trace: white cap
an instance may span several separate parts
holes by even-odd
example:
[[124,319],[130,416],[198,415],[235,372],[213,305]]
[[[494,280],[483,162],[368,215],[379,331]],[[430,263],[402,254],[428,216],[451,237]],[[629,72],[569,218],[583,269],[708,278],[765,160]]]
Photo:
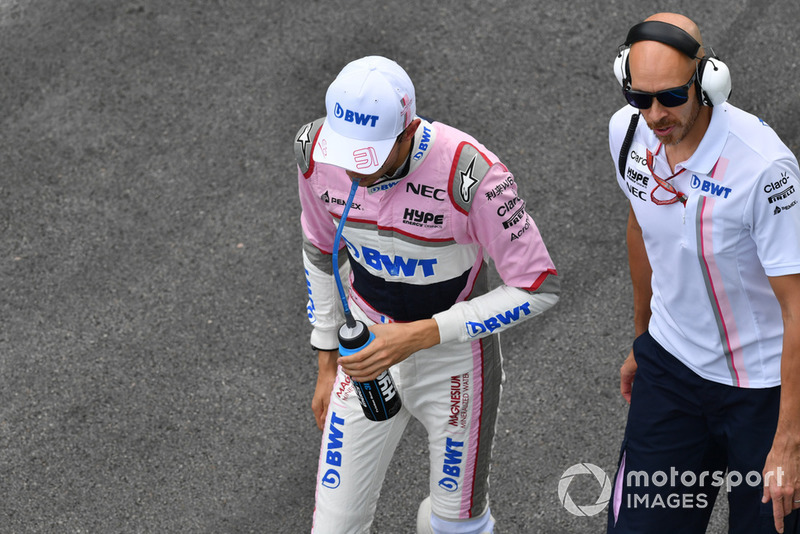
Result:
[[413,85],[408,75],[396,62],[380,56],[368,56],[347,64],[328,88],[326,96],[327,118],[320,131],[314,155],[315,161],[334,165],[362,174],[372,174],[382,166],[394,146],[397,137],[415,118],[415,94]]

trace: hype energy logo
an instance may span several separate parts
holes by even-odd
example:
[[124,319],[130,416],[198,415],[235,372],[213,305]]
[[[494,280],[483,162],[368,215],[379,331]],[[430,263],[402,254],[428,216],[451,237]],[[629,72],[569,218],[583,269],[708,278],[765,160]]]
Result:
[[359,113],[353,110],[345,109],[337,102],[334,107],[334,116],[347,122],[353,123],[358,125],[367,126],[374,128],[376,126],[376,122],[379,120],[379,116]]
[[[566,510],[577,516],[594,516],[603,511],[607,506],[611,496],[612,485],[611,481],[602,468],[590,463],[579,463],[568,468],[562,475],[558,485],[558,494],[559,500]],[[577,475],[593,475],[597,481],[601,488],[599,496],[594,504],[580,506],[575,504],[568,491],[570,484]]]

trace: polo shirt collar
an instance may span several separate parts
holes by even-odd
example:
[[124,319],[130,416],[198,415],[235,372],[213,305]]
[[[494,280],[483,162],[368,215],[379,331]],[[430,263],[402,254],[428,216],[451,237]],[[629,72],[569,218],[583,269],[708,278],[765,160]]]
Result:
[[727,141],[729,130],[730,117],[727,102],[713,108],[708,128],[697,148],[689,159],[682,166],[700,174],[709,175],[720,157]]

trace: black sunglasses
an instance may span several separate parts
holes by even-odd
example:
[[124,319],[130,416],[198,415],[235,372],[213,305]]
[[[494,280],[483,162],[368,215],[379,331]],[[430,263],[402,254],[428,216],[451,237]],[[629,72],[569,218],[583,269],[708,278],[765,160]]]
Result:
[[623,93],[628,103],[632,106],[639,109],[650,109],[654,96],[662,106],[669,107],[676,107],[682,105],[688,101],[689,97],[689,89],[696,80],[696,71],[690,80],[682,86],[676,87],[653,93],[633,90],[628,87],[623,88]]

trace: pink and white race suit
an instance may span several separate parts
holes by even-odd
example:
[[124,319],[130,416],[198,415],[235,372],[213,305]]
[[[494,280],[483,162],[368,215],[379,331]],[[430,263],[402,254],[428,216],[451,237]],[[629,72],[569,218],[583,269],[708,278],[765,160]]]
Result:
[[[402,411],[386,422],[372,422],[364,416],[349,378],[339,369],[325,423],[318,470],[314,532],[368,532],[390,458],[410,417],[416,417],[425,426],[429,439],[431,507],[435,517],[447,520],[468,520],[488,513],[488,472],[503,377],[498,333],[551,307],[558,299],[558,282],[555,269],[538,230],[518,195],[514,177],[495,155],[467,134],[441,123],[422,121],[415,136],[406,169],[400,176],[357,191],[344,227],[339,269],[349,293],[349,305],[355,317],[368,323],[407,322],[434,317],[439,327],[441,344],[417,353],[390,369],[403,403]],[[345,319],[334,280],[331,260],[335,233],[352,183],[342,168],[314,162],[313,151],[326,149],[315,140],[324,118],[301,127],[295,141],[304,238],[303,258],[308,286],[308,317],[313,327],[311,343],[317,349],[334,350],[338,347],[336,332]],[[491,258],[504,284],[489,291],[487,281],[487,257]]]

